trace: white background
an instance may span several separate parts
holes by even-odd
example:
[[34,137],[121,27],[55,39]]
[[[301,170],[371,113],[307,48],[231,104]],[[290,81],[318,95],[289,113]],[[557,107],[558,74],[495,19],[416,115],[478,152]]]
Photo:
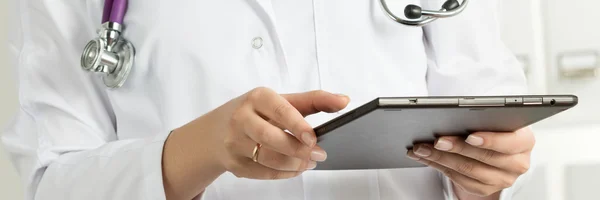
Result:
[[[577,193],[577,199],[599,199],[588,185],[599,185],[599,181],[591,177],[599,177],[600,170],[600,78],[587,78],[573,79],[561,78],[557,68],[557,56],[563,53],[586,51],[600,52],[600,24],[592,19],[600,19],[600,13],[596,12],[600,5],[600,1],[594,0],[501,0],[502,6],[500,6],[504,40],[517,56],[527,59],[529,81],[532,94],[577,94],[580,98],[580,105],[574,109],[545,121],[535,126],[538,142],[536,146],[537,153],[535,161],[539,167],[535,172],[533,180],[525,186],[517,199],[547,199],[551,200],[576,199],[569,194]],[[7,1],[0,1],[0,72],[0,125],[4,126],[9,121],[17,107],[15,83],[13,66],[7,66],[5,38],[7,32],[5,12]],[[2,148],[0,148],[0,199],[23,199],[22,188],[20,181]],[[589,171],[574,170],[580,174],[565,171],[574,167],[581,167]]]

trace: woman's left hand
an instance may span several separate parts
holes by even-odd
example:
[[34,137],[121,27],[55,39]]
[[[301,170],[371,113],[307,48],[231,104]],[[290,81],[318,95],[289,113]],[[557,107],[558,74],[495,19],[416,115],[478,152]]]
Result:
[[437,139],[434,145],[428,144],[416,144],[413,149],[408,151],[407,156],[419,162],[438,170],[451,179],[455,186],[457,186],[464,191],[457,191],[457,196],[464,192],[481,197],[489,196],[513,185],[518,177],[527,172],[530,166],[530,155],[535,143],[534,135],[528,127],[515,132],[509,133],[478,132],[470,135],[465,141],[459,137],[441,137]]

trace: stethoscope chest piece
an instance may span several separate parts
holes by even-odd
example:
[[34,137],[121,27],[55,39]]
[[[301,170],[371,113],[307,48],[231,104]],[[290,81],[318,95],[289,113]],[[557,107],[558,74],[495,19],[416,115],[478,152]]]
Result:
[[114,88],[120,88],[125,82],[133,67],[135,54],[135,50],[133,44],[120,36],[121,32],[121,27],[119,23],[108,22],[104,24],[99,32],[99,37],[91,41],[85,46],[81,59],[81,67],[85,70],[101,74],[103,82],[107,87]]

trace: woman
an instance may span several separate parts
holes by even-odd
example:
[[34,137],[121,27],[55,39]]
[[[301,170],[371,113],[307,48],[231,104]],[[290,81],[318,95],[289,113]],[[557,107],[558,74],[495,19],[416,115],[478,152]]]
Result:
[[[311,128],[334,117],[321,112],[344,112],[379,96],[469,95],[499,95],[525,92],[525,79],[514,58],[500,40],[496,15],[496,1],[472,1],[464,13],[454,18],[441,20],[422,28],[403,26],[386,19],[376,0],[364,1],[321,0],[309,1],[232,0],[212,1],[182,0],[178,1],[130,0],[123,36],[136,46],[137,55],[133,71],[125,84],[120,89],[107,89],[98,77],[79,69],[79,56],[85,43],[95,37],[103,6],[101,0],[63,1],[44,1],[16,0],[10,48],[19,73],[20,111],[2,139],[26,184],[27,199],[374,199],[511,199],[514,182],[529,169],[529,154],[534,144],[533,134],[528,130],[502,134],[482,132],[471,135],[467,140],[451,137],[440,138],[435,144],[417,144],[413,151],[399,152],[431,167],[430,168],[333,172],[310,170],[327,158],[327,153],[316,145],[316,138]],[[421,4],[426,8],[439,8],[443,1],[405,0],[402,4]],[[257,144],[263,145],[255,161],[253,151]]]

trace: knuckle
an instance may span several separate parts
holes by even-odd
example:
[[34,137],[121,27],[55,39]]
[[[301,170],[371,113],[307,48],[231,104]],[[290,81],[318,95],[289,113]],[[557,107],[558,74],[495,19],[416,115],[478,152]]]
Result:
[[291,154],[292,156],[296,157],[300,157],[301,153],[302,154],[304,147],[303,149],[302,145],[296,145],[296,146]]
[[502,180],[502,181],[500,185],[499,186],[503,188],[507,188],[512,186],[516,181],[517,178],[515,177],[508,177],[503,179]]
[[429,157],[430,160],[436,162],[442,159],[442,155],[443,157],[442,153],[437,153],[434,151]]
[[432,166],[430,165],[434,162],[425,159],[421,159],[420,162],[423,162],[421,163],[428,166]]
[[286,103],[280,103],[273,107],[273,110],[277,117],[287,116],[286,115],[292,106]]
[[499,189],[488,189],[484,191],[482,196],[486,197],[490,196],[499,191]]
[[475,193],[479,196],[482,197],[486,197],[491,195],[494,193],[491,190],[487,189],[476,189]]
[[324,95],[328,94],[326,91],[322,90],[317,90],[313,91],[313,95],[312,93],[313,97],[325,96]]
[[469,192],[477,196],[482,197],[486,197],[492,195],[494,192],[490,187],[486,186],[476,185],[478,186],[474,186],[467,189]]
[[226,169],[234,174],[239,175],[241,175],[240,170],[240,169],[244,169],[243,168],[240,163],[239,163],[234,160],[227,160],[229,161],[225,161],[224,165]]
[[282,177],[282,172],[280,171],[273,170],[269,173],[268,178],[271,180],[275,180],[280,179],[281,175]]
[[459,154],[463,154],[465,150],[465,145],[459,144],[457,145],[455,145],[454,150],[455,153]]
[[234,149],[237,145],[237,144],[236,140],[231,137],[226,137],[223,142],[224,144],[225,149],[230,150]]
[[245,118],[246,118],[246,112],[240,107],[241,108],[237,108],[232,114],[229,123],[230,126],[235,127],[243,123]]
[[278,155],[273,155],[275,156],[271,156],[267,159],[273,164],[275,168],[281,168],[286,165],[287,161],[287,160],[284,156]]
[[308,159],[309,155],[310,148],[305,145],[295,145],[294,149],[291,153],[291,156],[294,157],[304,159]]
[[[301,120],[294,120],[293,122],[292,120],[291,127],[289,127],[293,130],[305,130],[304,126],[303,128],[304,123],[303,122],[305,121]],[[303,134],[298,132],[300,131],[296,131],[296,134]]]
[[474,163],[470,161],[466,161],[468,162],[463,162],[457,165],[457,169],[456,169],[459,173],[466,174],[471,174],[474,168]]
[[446,168],[442,170],[442,174],[443,174],[450,179],[454,179],[455,177],[455,172],[452,170],[448,168]]
[[530,167],[530,163],[528,162],[519,162],[519,163],[515,165],[515,172],[517,172],[519,174],[524,174],[529,171]]
[[246,101],[247,100],[251,102],[254,102],[259,100],[267,93],[271,91],[271,90],[265,87],[258,87],[253,89],[248,93]]
[[295,168],[295,172],[300,172],[305,170],[305,168],[306,170],[308,166],[308,162],[306,161],[302,162],[301,161],[299,165],[298,163],[296,170]]
[[495,179],[487,178],[483,180],[481,180],[481,184],[482,183],[486,185],[501,185],[500,181],[497,180],[499,179]]
[[497,157],[497,152],[490,150],[484,150],[482,154],[479,156],[478,160],[482,161],[483,162],[488,162],[492,160],[496,157]]
[[258,126],[254,128],[254,133],[256,137],[257,142],[261,144],[269,144],[271,139],[271,137],[269,133],[268,127],[264,126]]

